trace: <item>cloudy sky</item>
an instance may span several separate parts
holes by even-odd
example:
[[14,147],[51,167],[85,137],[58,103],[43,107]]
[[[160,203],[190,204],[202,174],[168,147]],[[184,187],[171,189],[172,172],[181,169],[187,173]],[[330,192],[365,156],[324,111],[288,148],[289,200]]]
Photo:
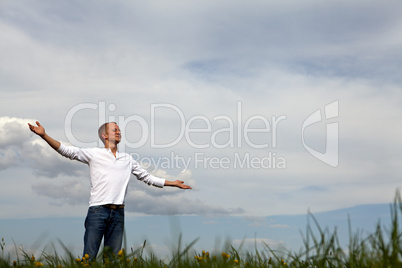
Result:
[[55,217],[84,217],[88,204],[89,193],[88,166],[64,159],[28,130],[27,123],[41,122],[48,134],[64,143],[84,147],[100,146],[96,131],[99,125],[109,120],[118,122],[123,132],[124,140],[119,149],[131,154],[151,172],[160,177],[182,179],[195,189],[188,191],[152,188],[132,178],[126,201],[128,215],[180,215],[260,217],[278,214],[299,214],[308,211],[324,211],[357,205],[390,202],[400,184],[402,97],[400,72],[402,65],[402,3],[396,0],[374,1],[228,1],[70,1],[0,1],[0,79],[1,100],[0,113],[0,219]]

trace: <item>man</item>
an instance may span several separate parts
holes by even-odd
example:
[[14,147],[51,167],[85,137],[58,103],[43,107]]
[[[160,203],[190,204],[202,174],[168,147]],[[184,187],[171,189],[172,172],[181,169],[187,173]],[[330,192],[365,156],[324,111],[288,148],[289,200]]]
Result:
[[84,249],[83,255],[88,254],[92,260],[96,257],[103,237],[105,247],[110,247],[114,254],[118,253],[122,245],[123,234],[124,230],[124,199],[126,195],[130,174],[136,175],[137,179],[155,187],[171,186],[183,189],[192,189],[181,180],[171,181],[159,178],[150,174],[137,163],[129,154],[125,153],[119,152],[117,146],[121,140],[121,133],[118,125],[114,122],[106,123],[101,126],[98,131],[99,137],[104,144],[104,148],[91,148],[85,149],[72,146],[67,146],[52,138],[46,133],[44,127],[36,120],[37,127],[28,123],[30,130],[42,138],[54,149],[62,155],[70,159],[79,161],[88,165],[90,170],[90,182],[91,188],[88,213],[85,222]]

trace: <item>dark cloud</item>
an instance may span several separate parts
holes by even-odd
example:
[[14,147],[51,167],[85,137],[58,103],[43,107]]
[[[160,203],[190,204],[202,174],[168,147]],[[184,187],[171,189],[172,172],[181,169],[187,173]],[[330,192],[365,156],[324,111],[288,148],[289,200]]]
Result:
[[82,181],[74,180],[70,180],[59,182],[54,182],[36,183],[32,185],[32,189],[35,193],[39,195],[48,197],[52,200],[51,203],[55,205],[65,205],[63,204],[76,205],[87,204],[89,199],[89,193],[90,191],[89,186],[89,182],[84,177]]
[[[75,1],[56,6],[47,1],[30,5],[11,2],[6,3],[8,12],[3,12],[3,21],[22,29],[33,38],[61,47],[72,48],[86,53],[103,52],[111,53],[110,57],[105,53],[103,60],[109,59],[121,62],[123,54],[118,53],[115,49],[130,43],[146,47],[165,56],[177,52],[189,59],[207,59],[226,58],[242,60],[249,57],[257,64],[257,59],[286,60],[297,57],[301,58],[321,56],[325,54],[335,54],[364,53],[368,47],[361,45],[368,41],[380,50],[394,45],[389,42],[378,40],[379,35],[387,39],[389,31],[400,23],[400,1],[388,0],[379,2],[375,1],[305,1],[299,4],[289,1],[246,1],[193,2],[184,5],[182,2],[156,3],[135,2],[131,3],[103,3],[96,6],[86,3]],[[43,12],[49,12],[52,16],[42,17]],[[124,49],[127,57],[134,55]],[[393,55],[398,55],[396,50]]]
[[192,199],[185,197],[185,195],[181,193],[177,193],[173,196],[155,196],[148,193],[150,192],[133,191],[127,194],[126,200],[127,210],[133,212],[155,215],[175,215],[179,214],[198,215],[210,216],[215,215],[223,216],[235,214],[243,214],[245,211],[241,208],[230,208],[228,209],[218,205],[211,205],[198,199]]
[[[126,210],[130,212],[140,213],[150,215],[175,215],[179,214],[196,215],[219,215],[221,216],[235,214],[243,214],[245,211],[241,208],[237,208],[227,209],[218,205],[210,205],[198,199],[192,199],[179,189],[159,188],[154,188],[157,190],[148,190],[153,187],[146,186],[145,190],[135,189],[139,187],[130,186],[126,199]],[[59,206],[67,204],[72,205],[80,205],[88,203],[90,189],[89,188],[89,181],[84,178],[81,180],[74,180],[56,181],[36,183],[32,185],[32,189],[36,194],[47,197],[51,200],[50,203]],[[131,181],[131,184],[142,183],[142,182]],[[185,191],[190,195],[190,191]]]
[[0,170],[1,170],[14,166],[18,165],[19,163],[18,159],[19,159],[18,155],[17,154],[14,150],[10,149],[0,149]]
[[[54,178],[60,175],[75,176],[88,176],[89,173],[87,165],[74,161],[68,159],[63,157],[51,148],[46,144],[35,144],[32,145],[30,154],[24,159],[33,170],[34,174],[37,176],[41,176],[45,177]],[[27,148],[30,145],[26,145]]]

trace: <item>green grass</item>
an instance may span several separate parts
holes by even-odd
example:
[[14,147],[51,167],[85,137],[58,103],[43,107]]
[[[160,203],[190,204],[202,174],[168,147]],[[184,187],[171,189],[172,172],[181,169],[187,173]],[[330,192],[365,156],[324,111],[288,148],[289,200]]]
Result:
[[183,246],[181,235],[179,236],[177,248],[173,249],[169,257],[161,258],[151,253],[144,257],[144,248],[146,248],[146,240],[141,247],[136,249],[122,250],[118,256],[113,256],[105,249],[95,262],[90,262],[84,256],[79,259],[71,254],[60,240],[59,244],[65,249],[62,255],[54,250],[49,253],[45,249],[39,256],[33,256],[20,249],[15,248],[17,258],[13,260],[4,252],[5,242],[1,240],[1,250],[0,267],[109,267],[221,267],[346,267],[350,268],[361,267],[402,267],[402,244],[399,218],[402,213],[402,202],[398,191],[391,207],[391,225],[384,228],[379,221],[373,233],[364,236],[360,233],[352,233],[349,219],[349,243],[346,249],[341,247],[338,238],[336,229],[332,231],[321,228],[314,215],[309,214],[309,219],[305,233],[300,235],[304,246],[300,252],[285,251],[277,251],[270,248],[268,244],[263,244],[263,250],[258,250],[256,244],[254,250],[250,251],[243,250],[243,242],[238,248],[228,245],[218,252],[211,253],[206,250],[201,252],[196,252],[193,247],[199,239],[192,240],[188,245]]

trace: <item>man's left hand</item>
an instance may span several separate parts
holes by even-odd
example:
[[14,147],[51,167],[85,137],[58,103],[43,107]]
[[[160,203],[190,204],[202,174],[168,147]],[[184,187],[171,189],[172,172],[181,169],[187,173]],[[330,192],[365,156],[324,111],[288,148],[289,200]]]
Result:
[[184,184],[184,181],[177,180],[173,181],[170,181],[166,180],[165,182],[165,186],[170,186],[177,187],[183,189],[192,189],[192,187]]

